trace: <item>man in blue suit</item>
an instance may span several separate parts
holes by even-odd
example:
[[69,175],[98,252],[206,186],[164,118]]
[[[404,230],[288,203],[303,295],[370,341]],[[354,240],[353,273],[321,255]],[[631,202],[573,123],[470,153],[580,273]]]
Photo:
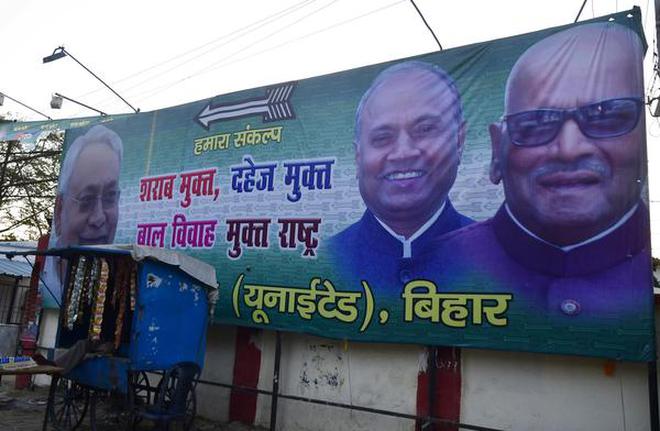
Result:
[[492,157],[490,177],[494,184],[503,183],[505,202],[493,218],[451,233],[438,243],[437,267],[444,267],[437,279],[444,290],[459,291],[498,291],[514,294],[510,315],[544,316],[561,325],[625,325],[620,322],[634,322],[625,338],[632,340],[639,325],[644,326],[651,316],[652,294],[648,209],[642,199],[646,170],[642,61],[644,45],[635,31],[612,22],[581,25],[555,34],[530,47],[515,64],[508,79],[505,96],[505,113],[501,121],[491,125]]
[[374,290],[398,294],[405,282],[428,275],[428,263],[433,251],[429,246],[431,240],[445,233],[467,225],[473,221],[455,211],[447,196],[454,183],[465,140],[465,124],[459,93],[452,79],[441,69],[426,62],[410,61],[389,67],[379,74],[362,97],[356,112],[354,146],[360,193],[367,207],[362,219],[330,239],[330,247],[337,270],[352,282],[367,280]]

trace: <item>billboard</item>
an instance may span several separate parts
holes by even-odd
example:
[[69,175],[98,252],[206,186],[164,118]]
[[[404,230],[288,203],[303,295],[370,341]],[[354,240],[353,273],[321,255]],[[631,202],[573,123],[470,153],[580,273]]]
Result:
[[[642,64],[645,49],[638,9],[601,19],[294,82],[238,92],[167,109],[110,119],[104,123],[67,130],[51,247],[80,244],[129,242],[184,251],[216,266],[221,295],[215,313],[215,322],[316,334],[343,339],[587,355],[646,361],[654,356]],[[55,287],[62,275],[55,261],[46,267],[45,280]]]

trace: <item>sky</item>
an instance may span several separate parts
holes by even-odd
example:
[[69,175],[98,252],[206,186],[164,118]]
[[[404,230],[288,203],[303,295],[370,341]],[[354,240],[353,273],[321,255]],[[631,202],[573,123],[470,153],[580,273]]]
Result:
[[[243,0],[239,1],[193,0],[188,2],[161,0],[99,2],[84,0],[3,0],[3,16],[0,38],[3,43],[3,58],[0,70],[0,91],[55,119],[89,116],[95,113],[65,100],[60,111],[49,108],[51,94],[57,92],[110,114],[127,113],[131,109],[69,57],[42,65],[42,58],[61,45],[92,71],[103,79],[133,106],[148,111],[169,107],[226,93],[285,81],[296,80],[435,51],[440,49],[409,0]],[[463,0],[459,1],[415,0],[444,49],[515,35],[574,22],[583,0],[530,1],[526,0]],[[655,17],[652,0],[588,0],[581,15],[581,20],[630,9],[636,4],[640,7],[649,48],[645,65],[646,93],[660,94],[660,79],[653,81],[653,47],[655,43]],[[660,121],[649,117],[647,121],[653,254],[660,254],[660,168]],[[23,120],[43,120],[42,116],[6,99],[0,114]]]

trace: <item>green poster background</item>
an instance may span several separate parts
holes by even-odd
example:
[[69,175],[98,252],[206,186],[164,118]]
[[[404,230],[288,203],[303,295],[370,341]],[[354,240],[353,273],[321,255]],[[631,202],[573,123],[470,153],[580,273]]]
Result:
[[[231,105],[263,99],[274,86],[243,91],[158,111],[106,119],[106,125],[121,136],[125,148],[119,185],[122,191],[116,243],[136,242],[139,223],[169,223],[164,246],[171,246],[173,216],[181,213],[189,220],[217,220],[214,247],[181,249],[215,266],[220,284],[220,298],[214,318],[217,323],[307,332],[327,337],[365,341],[413,343],[589,355],[644,361],[654,356],[652,296],[650,283],[648,308],[619,320],[615,323],[595,321],[580,327],[564,327],[543,316],[530,314],[523,303],[512,301],[506,315],[509,321],[505,327],[485,324],[456,328],[423,320],[404,322],[405,309],[401,295],[382,294],[359,284],[346,284],[331,263],[325,248],[328,239],[360,218],[365,208],[357,186],[353,144],[354,113],[361,96],[379,72],[400,60],[295,82],[290,101],[296,118],[264,122],[261,114],[213,122],[207,131],[197,120],[207,106]],[[458,211],[478,221],[491,217],[503,202],[503,190],[487,179],[491,152],[488,125],[502,116],[505,81],[514,62],[530,45],[568,26],[452,49],[413,58],[440,66],[455,80],[463,102],[467,127],[466,145],[456,181],[449,196]],[[301,199],[294,203],[285,198],[292,188],[284,182],[285,162],[308,160],[333,160],[331,189],[303,190]],[[270,218],[269,247],[243,249],[239,259],[228,258],[227,219]],[[278,245],[278,218],[321,218],[317,236],[319,244],[314,258],[303,256],[304,246],[282,250]],[[236,193],[232,188],[231,167],[243,164],[247,154],[257,163],[278,163],[271,192]],[[208,196],[193,197],[190,207],[181,207],[180,173],[215,168],[214,188],[220,189],[218,199]],[[173,200],[140,201],[140,179],[176,174]],[[281,140],[236,148],[235,134],[249,130],[281,127]],[[292,295],[308,295],[312,288],[326,293],[328,280],[339,294],[322,313],[318,294],[315,301],[287,303]],[[195,140],[229,133],[228,147],[195,154]],[[642,34],[638,10],[613,15],[614,19]],[[36,123],[20,130],[5,126],[0,131],[6,139],[44,126]],[[270,301],[262,297],[261,307],[249,305],[249,293],[271,293]],[[66,145],[87,131],[87,127],[68,127]],[[337,300],[343,293],[347,306],[337,308]],[[495,286],[495,291],[506,292],[506,286]]]

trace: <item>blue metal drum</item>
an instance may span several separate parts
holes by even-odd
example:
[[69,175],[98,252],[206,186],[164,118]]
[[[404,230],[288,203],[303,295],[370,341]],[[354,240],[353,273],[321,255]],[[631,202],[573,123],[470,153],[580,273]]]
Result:
[[132,330],[129,354],[131,368],[137,370],[159,370],[166,369],[179,362],[195,362],[203,369],[206,341],[206,330],[208,318],[208,303],[205,286],[200,282],[176,268],[156,261],[142,261],[139,266],[138,275],[139,284],[136,308],[133,315]]

